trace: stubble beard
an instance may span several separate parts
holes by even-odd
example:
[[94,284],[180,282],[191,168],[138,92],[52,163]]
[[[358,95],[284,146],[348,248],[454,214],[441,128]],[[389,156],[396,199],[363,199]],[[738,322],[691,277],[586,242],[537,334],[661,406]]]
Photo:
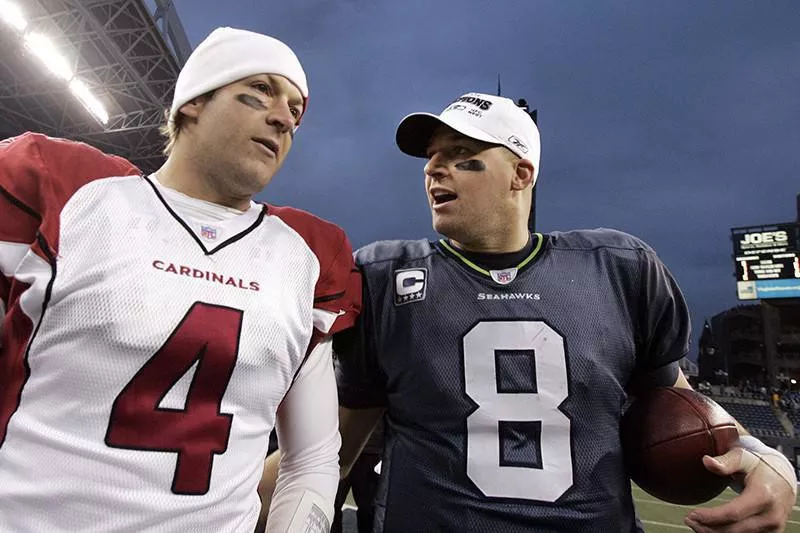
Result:
[[203,156],[205,165],[208,170],[207,179],[213,180],[212,184],[223,196],[237,199],[250,198],[261,192],[272,179],[277,170],[266,163],[256,161],[257,156],[252,153],[240,153],[230,150],[207,151]]

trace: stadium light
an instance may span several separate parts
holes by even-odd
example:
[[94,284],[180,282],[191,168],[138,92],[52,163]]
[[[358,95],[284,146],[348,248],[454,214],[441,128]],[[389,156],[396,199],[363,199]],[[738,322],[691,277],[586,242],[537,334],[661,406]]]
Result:
[[71,68],[67,60],[58,50],[51,40],[44,35],[36,32],[30,32],[24,35],[24,43],[27,49],[37,56],[54,75],[66,81],[70,81],[74,76]]
[[101,102],[97,99],[84,82],[74,77],[69,83],[69,88],[75,97],[79,99],[88,110],[101,122],[105,125],[108,123],[109,116]]
[[42,34],[35,32],[28,32],[23,37],[24,45],[44,63],[53,74],[67,82],[70,91],[84,106],[90,113],[104,125],[108,124],[109,116],[102,104],[83,81],[75,77],[67,59],[49,38]]
[[59,50],[52,40],[45,35],[35,31],[27,31],[28,23],[20,7],[15,3],[8,0],[0,0],[0,19],[23,34],[22,40],[25,47],[42,62],[53,75],[67,82],[70,91],[96,119],[104,125],[108,123],[109,117],[108,113],[103,105],[82,80],[76,78],[69,61]]
[[22,33],[26,29],[28,24],[21,9],[14,3],[7,0],[0,0],[0,18],[9,25]]

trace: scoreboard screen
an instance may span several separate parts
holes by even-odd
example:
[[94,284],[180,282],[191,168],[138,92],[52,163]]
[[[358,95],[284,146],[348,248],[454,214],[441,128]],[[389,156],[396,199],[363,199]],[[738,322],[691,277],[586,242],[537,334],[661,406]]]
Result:
[[736,272],[738,298],[742,301],[763,298],[783,298],[800,297],[800,224],[774,224],[776,225],[732,229],[731,234],[733,243]]

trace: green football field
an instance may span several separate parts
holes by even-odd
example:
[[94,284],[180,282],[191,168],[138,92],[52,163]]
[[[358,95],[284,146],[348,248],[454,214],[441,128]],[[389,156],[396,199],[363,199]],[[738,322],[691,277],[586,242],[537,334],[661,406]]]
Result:
[[[684,518],[694,507],[671,504],[656,499],[634,485],[633,493],[638,513],[644,524],[647,533],[674,533],[680,531],[691,532],[690,528],[686,527],[683,522]],[[343,529],[345,533],[356,533],[352,494],[348,498],[343,523]],[[796,503],[785,533],[800,533],[800,504]],[[732,499],[735,495],[733,491],[727,490],[718,497],[702,507],[719,505]]]
[[[649,533],[673,533],[679,531],[692,531],[683,524],[683,518],[695,507],[676,505],[660,501],[646,493],[638,487],[634,486],[633,493],[639,515],[645,526],[645,530]],[[793,532],[800,533],[800,506],[796,503],[785,532],[789,533]],[[736,494],[729,489],[716,498],[702,507],[719,505],[732,499]]]

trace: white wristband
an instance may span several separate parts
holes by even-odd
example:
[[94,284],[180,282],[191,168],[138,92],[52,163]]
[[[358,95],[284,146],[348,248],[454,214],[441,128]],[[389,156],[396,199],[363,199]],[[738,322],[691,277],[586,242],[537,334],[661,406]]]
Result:
[[[742,469],[746,475],[756,468],[761,461],[781,476],[789,485],[795,495],[797,492],[797,479],[794,466],[791,463],[781,452],[765,444],[755,437],[748,435],[740,436],[737,446],[744,450],[740,464]],[[737,481],[731,484],[731,488],[737,492],[741,492],[743,485]]]

